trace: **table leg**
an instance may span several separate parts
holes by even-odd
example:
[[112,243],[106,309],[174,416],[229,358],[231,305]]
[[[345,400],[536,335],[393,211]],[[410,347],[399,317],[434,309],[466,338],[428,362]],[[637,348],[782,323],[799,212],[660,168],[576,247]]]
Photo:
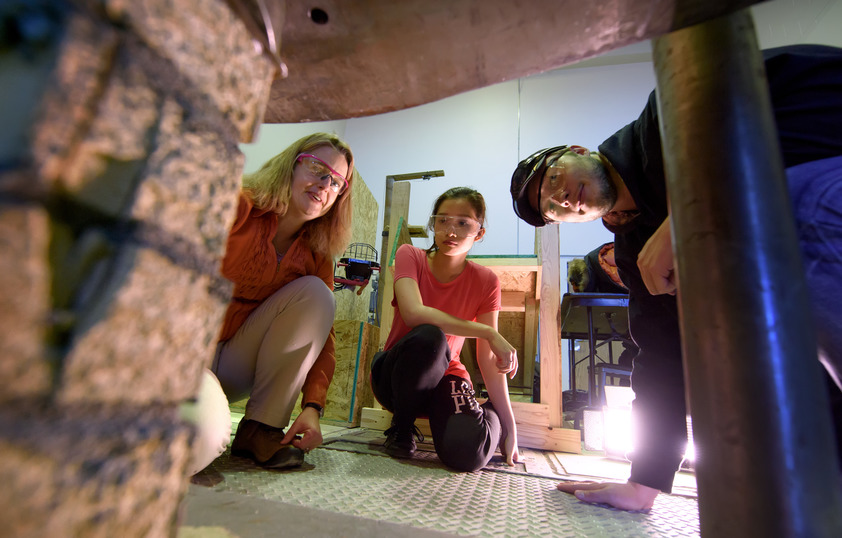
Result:
[[594,333],[594,329],[592,307],[586,307],[588,326],[588,334],[589,350],[588,357],[589,361],[588,384],[588,406],[592,408],[593,402],[593,397],[595,389],[595,353],[596,355],[595,344],[596,341]]

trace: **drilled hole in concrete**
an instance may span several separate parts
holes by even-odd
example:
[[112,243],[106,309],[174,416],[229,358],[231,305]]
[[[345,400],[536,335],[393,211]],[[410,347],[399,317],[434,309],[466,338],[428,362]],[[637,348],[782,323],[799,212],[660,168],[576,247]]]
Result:
[[327,13],[323,10],[319,8],[311,8],[308,13],[309,18],[316,24],[323,25],[327,23],[329,18]]

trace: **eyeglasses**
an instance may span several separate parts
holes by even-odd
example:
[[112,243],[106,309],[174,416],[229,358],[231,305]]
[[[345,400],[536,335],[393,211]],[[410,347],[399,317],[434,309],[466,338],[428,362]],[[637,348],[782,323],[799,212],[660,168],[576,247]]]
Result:
[[477,235],[482,227],[481,223],[474,218],[463,216],[437,215],[431,216],[429,225],[437,233],[453,233],[459,237],[468,237]]
[[326,163],[314,155],[301,153],[297,156],[296,161],[302,163],[310,174],[317,179],[323,180],[328,177],[330,178],[330,189],[335,193],[340,194],[346,190],[348,183],[344,177],[333,169]]

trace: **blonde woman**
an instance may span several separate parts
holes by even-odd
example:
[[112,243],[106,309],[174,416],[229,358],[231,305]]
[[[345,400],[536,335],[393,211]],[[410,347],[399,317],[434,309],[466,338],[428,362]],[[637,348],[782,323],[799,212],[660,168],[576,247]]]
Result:
[[[247,457],[266,468],[286,468],[302,465],[305,453],[322,443],[319,421],[326,403],[326,393],[335,369],[333,321],[335,309],[333,290],[334,258],[345,250],[351,231],[351,200],[350,183],[355,167],[350,147],[333,134],[317,133],[302,138],[263,165],[257,172],[244,176],[236,219],[230,232],[221,271],[234,285],[233,295],[226,312],[212,369],[230,401],[250,397],[231,447],[232,455]],[[299,392],[303,410],[285,432]]]

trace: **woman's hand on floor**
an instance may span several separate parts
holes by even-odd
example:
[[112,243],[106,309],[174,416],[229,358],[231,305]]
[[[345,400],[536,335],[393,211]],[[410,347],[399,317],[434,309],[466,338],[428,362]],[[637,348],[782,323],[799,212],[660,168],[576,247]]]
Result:
[[635,511],[651,509],[660,490],[630,481],[623,483],[573,482],[562,482],[556,486],[558,490],[572,494],[583,502],[606,504],[624,510]]
[[508,435],[504,432],[501,439],[499,449],[508,466],[514,466],[514,464],[523,461],[519,451],[516,439],[516,435]]
[[322,443],[323,439],[320,428],[319,417],[319,413],[311,407],[305,407],[287,431],[285,436],[282,441],[283,444],[290,444],[306,452],[308,452]]

